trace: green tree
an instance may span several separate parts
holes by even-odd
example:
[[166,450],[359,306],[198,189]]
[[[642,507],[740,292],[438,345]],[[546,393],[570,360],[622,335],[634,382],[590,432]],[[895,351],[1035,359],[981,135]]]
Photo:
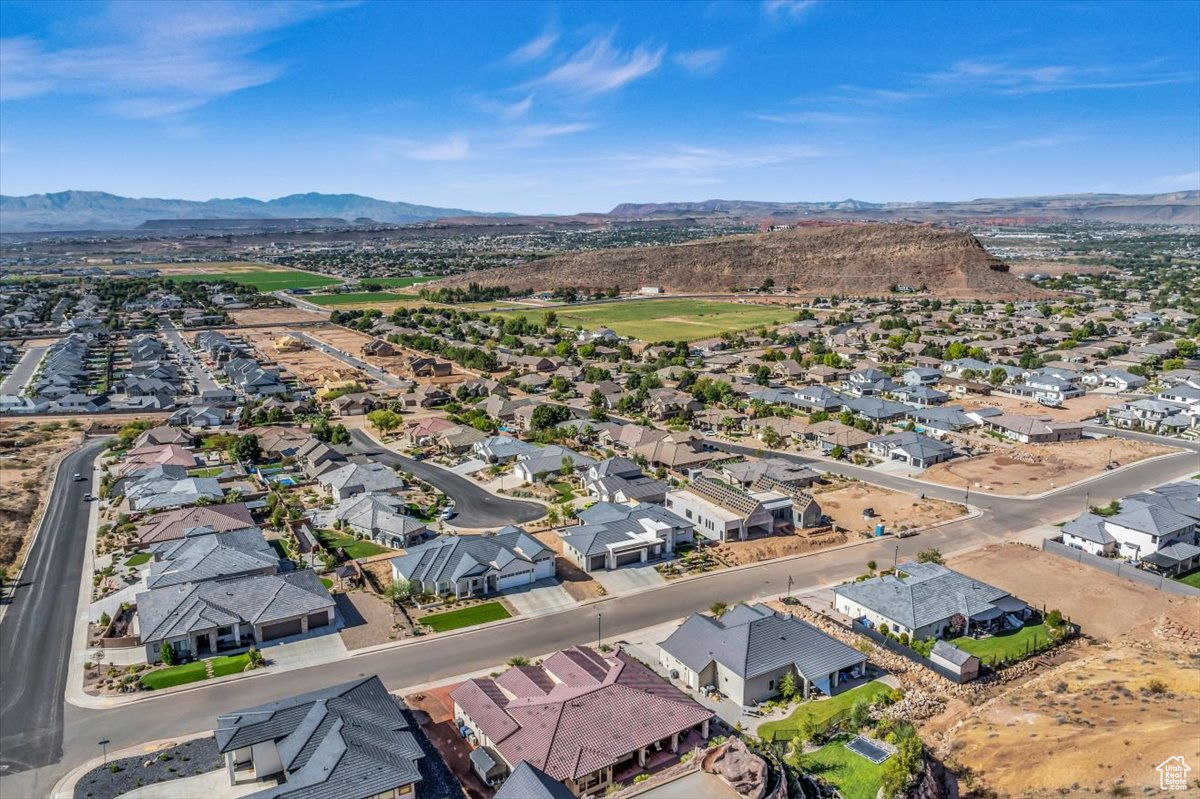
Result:
[[719,618],[727,612],[729,608],[727,603],[718,601],[713,603],[710,607],[710,611],[714,617]]
[[870,723],[870,704],[868,700],[864,698],[859,698],[854,703],[851,709],[849,717],[849,722],[853,729],[860,730]]
[[393,411],[386,409],[376,409],[367,414],[368,422],[382,434],[386,434],[391,431],[396,429],[400,423],[400,417]]
[[836,460],[842,459],[845,455],[845,449],[840,445],[836,445],[830,450],[829,457]]
[[160,645],[160,657],[163,663],[168,666],[175,665],[176,661],[175,651],[167,641],[163,640]]
[[797,686],[795,676],[792,671],[788,671],[780,681],[779,686],[780,695],[786,700],[790,701],[797,695]]
[[531,428],[536,431],[552,428],[563,422],[568,420],[571,416],[570,410],[566,406],[553,404],[544,404],[535,408],[531,416]]
[[330,444],[339,445],[349,444],[351,439],[350,435],[346,427],[342,423],[332,427],[329,442]]
[[917,556],[917,563],[928,563],[943,564],[943,557],[939,549],[935,548],[929,548],[920,551]]
[[255,463],[261,460],[262,456],[262,450],[257,435],[253,434],[249,434],[240,437],[233,446],[232,451],[233,456],[239,461],[250,463]]
[[1007,374],[1003,368],[998,366],[992,368],[989,373],[987,378],[989,383],[994,386],[1001,386],[1007,379]]
[[393,604],[401,604],[409,598],[413,593],[413,586],[408,580],[402,579],[394,580],[389,588],[387,594]]

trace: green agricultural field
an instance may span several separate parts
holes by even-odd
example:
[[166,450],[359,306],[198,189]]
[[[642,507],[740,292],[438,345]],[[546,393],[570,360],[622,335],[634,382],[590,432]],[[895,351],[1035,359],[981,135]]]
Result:
[[191,274],[177,273],[163,276],[175,282],[186,282],[226,280],[239,284],[252,286],[262,293],[298,288],[314,289],[340,284],[338,279],[316,273],[285,269],[275,269],[266,268],[254,270],[208,271]]
[[389,292],[354,292],[334,294],[321,294],[309,295],[303,298],[307,301],[318,305],[325,306],[353,305],[371,303],[389,303],[405,299],[405,297]]
[[673,340],[696,340],[718,336],[723,333],[785,323],[792,318],[793,312],[785,307],[748,304],[726,301],[681,299],[631,300],[618,302],[586,304],[517,311],[505,311],[501,313],[520,313],[532,321],[540,321],[545,311],[554,310],[561,325],[588,328],[609,327],[620,335],[650,342]]
[[419,619],[421,623],[426,624],[436,632],[442,632],[505,619],[512,615],[498,602],[487,602],[458,610],[424,616]]

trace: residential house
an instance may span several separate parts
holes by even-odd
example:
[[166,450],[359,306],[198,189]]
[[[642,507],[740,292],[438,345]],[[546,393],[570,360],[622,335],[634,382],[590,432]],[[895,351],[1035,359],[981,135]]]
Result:
[[731,481],[745,488],[749,488],[763,476],[767,476],[782,484],[797,489],[808,488],[820,479],[820,474],[787,458],[769,457],[748,461],[741,461],[729,463],[721,467],[722,474]]
[[[551,779],[546,773],[531,765],[528,761],[522,760],[510,773],[496,792],[493,799],[576,799],[573,793],[561,782]],[[482,751],[484,749],[476,749],[471,753]]]
[[770,534],[779,530],[790,530],[793,524],[792,510],[794,501],[786,494],[776,491],[749,492],[712,477],[698,476],[682,489],[670,491],[666,498],[666,508],[694,523],[699,534],[714,541],[744,540],[753,536]]
[[891,460],[899,460],[915,468],[923,469],[951,458],[955,454],[952,445],[912,431],[903,431],[897,433],[875,437],[866,444],[869,452],[883,458]]
[[413,795],[422,778],[420,766],[426,754],[411,729],[402,701],[388,692],[377,676],[371,676],[218,716],[215,734],[217,749],[224,757],[230,786],[244,782],[247,770],[266,787],[250,795],[257,799],[399,799]]
[[135,476],[121,482],[119,492],[128,501],[130,509],[144,512],[193,505],[203,498],[212,501],[221,499],[224,493],[216,478],[200,477],[187,477],[187,468],[180,466],[154,466]]
[[417,593],[426,592],[440,596],[452,596],[457,599],[486,595],[531,584],[555,576],[554,552],[519,527],[508,526],[491,535],[471,535],[443,536],[411,548],[404,555],[391,559],[393,580],[409,583]]
[[141,547],[163,542],[181,539],[190,531],[202,529],[218,533],[254,528],[255,524],[250,512],[244,502],[182,508],[156,513],[145,517],[136,523],[134,533]]
[[683,472],[690,468],[703,466],[717,457],[708,441],[693,431],[668,433],[660,437],[650,437],[653,441],[632,448],[633,455],[643,457],[650,466]]
[[778,696],[784,679],[790,674],[803,698],[809,698],[817,690],[830,697],[849,684],[866,676],[867,656],[804,621],[789,614],[775,612],[763,604],[737,606],[718,618],[696,613],[688,617],[659,647],[661,667],[694,692],[712,685],[738,705],[749,706]]
[[570,464],[566,467],[571,474],[591,466],[596,463],[595,459],[559,445],[549,445],[542,447],[537,447],[518,456],[512,472],[526,482],[533,483],[550,476],[563,475],[564,464]]
[[399,477],[393,469],[383,463],[370,462],[366,463],[349,463],[317,475],[316,479],[321,486],[337,500],[341,501],[361,494],[402,490],[405,485],[403,479]]
[[640,504],[633,506],[616,504],[611,502],[599,502],[577,513],[583,526],[564,528],[557,531],[563,542],[563,555],[585,572],[607,569],[615,569],[628,564],[644,563],[674,552],[678,543],[691,543],[694,539],[694,524],[658,505]]
[[583,479],[585,489],[593,497],[601,502],[631,503],[636,502],[660,504],[664,502],[667,489],[666,483],[646,476],[635,462],[623,457],[614,457],[595,463],[588,468]]
[[955,616],[962,617],[965,632],[981,629],[1001,630],[1020,625],[1029,612],[1026,603],[1000,589],[934,563],[906,562],[898,566],[896,573],[844,584],[834,588],[834,606],[839,613],[873,627],[887,626],[894,635],[907,634],[910,639],[945,638]]
[[330,522],[339,524],[351,532],[391,548],[404,548],[416,543],[430,533],[425,523],[409,515],[406,501],[392,494],[382,493],[362,493],[342,500],[329,514]]
[[485,438],[473,444],[471,450],[476,457],[488,463],[505,463],[517,460],[519,457],[531,455],[540,449],[536,446],[508,435],[498,435]]
[[575,647],[552,654],[538,666],[513,666],[497,677],[468,679],[451,693],[455,718],[461,718],[472,741],[512,771],[524,760],[567,787],[576,796],[600,794],[614,782],[615,774],[629,770],[654,770],[655,764],[707,739],[713,713],[669,685],[634,658],[621,651],[602,653],[587,647]]
[[1082,436],[1082,424],[1077,422],[1056,422],[1047,417],[1035,417],[1017,414],[1000,414],[984,418],[983,423],[986,429],[996,431],[1011,439],[1026,443],[1048,443],[1080,440]]

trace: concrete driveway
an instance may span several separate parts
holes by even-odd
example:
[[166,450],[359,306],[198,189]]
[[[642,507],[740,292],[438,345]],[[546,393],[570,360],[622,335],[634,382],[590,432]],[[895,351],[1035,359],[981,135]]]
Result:
[[616,595],[654,588],[663,585],[667,581],[654,568],[654,563],[646,563],[627,566],[614,570],[603,570],[592,572],[592,577],[604,587],[609,595]]
[[505,591],[503,595],[519,612],[523,616],[535,616],[556,612],[575,605],[575,601],[557,579],[544,579],[519,589]]

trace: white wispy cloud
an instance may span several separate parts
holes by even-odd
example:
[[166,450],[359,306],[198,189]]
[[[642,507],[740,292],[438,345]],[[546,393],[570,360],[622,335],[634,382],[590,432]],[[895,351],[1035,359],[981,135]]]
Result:
[[777,113],[753,113],[751,117],[760,120],[780,124],[814,124],[837,125],[852,124],[862,122],[864,118],[856,115],[819,111],[798,111],[790,112],[786,111]]
[[1156,189],[1168,191],[1183,190],[1200,190],[1200,171],[1194,171],[1185,173],[1161,176],[1153,180],[1152,184]]
[[727,49],[723,48],[715,49],[702,49],[675,53],[671,58],[675,63],[690,72],[697,74],[710,74],[716,72],[724,62],[727,55]]
[[594,129],[595,125],[588,123],[576,122],[574,123],[529,125],[520,128],[517,132],[520,137],[527,139],[545,139],[573,135]]
[[817,0],[764,0],[763,9],[768,16],[773,18],[797,20],[804,16],[817,2]]
[[104,107],[116,114],[142,119],[168,117],[190,111],[220,97],[276,80],[285,66],[259,58],[259,52],[272,34],[338,7],[327,3],[266,2],[246,4],[200,2],[178,3],[112,3],[103,15],[87,24],[88,39],[105,43],[61,47],[28,36],[0,41],[0,100],[11,101],[51,94],[88,96],[99,99]]
[[560,37],[559,32],[553,27],[548,27],[544,32],[529,41],[509,54],[506,60],[512,64],[524,64],[540,60],[550,53]]
[[456,133],[444,137],[430,140],[419,140],[403,137],[376,136],[369,141],[369,153],[376,162],[390,162],[398,159],[438,162],[463,161],[472,156],[471,140],[466,134]]
[[1138,66],[1050,64],[1036,65],[1018,65],[1002,61],[961,60],[948,69],[925,76],[929,85],[962,89],[989,91],[1000,94],[1017,95],[1064,91],[1110,90],[1147,87],[1198,81],[1195,72],[1157,72]]
[[485,113],[510,121],[525,117],[533,107],[535,96],[534,92],[530,92],[518,100],[502,99],[490,96],[478,95],[470,98],[470,102],[477,108]]
[[617,170],[641,174],[659,174],[700,176],[773,165],[824,156],[824,152],[813,146],[791,144],[732,150],[724,148],[680,144],[658,149],[625,150],[568,160],[578,164],[599,167],[603,173]]
[[666,51],[665,47],[654,47],[639,45],[631,50],[622,50],[613,46],[612,34],[595,37],[565,61],[552,69],[534,83],[580,94],[598,94],[614,91],[655,71],[661,64]]

